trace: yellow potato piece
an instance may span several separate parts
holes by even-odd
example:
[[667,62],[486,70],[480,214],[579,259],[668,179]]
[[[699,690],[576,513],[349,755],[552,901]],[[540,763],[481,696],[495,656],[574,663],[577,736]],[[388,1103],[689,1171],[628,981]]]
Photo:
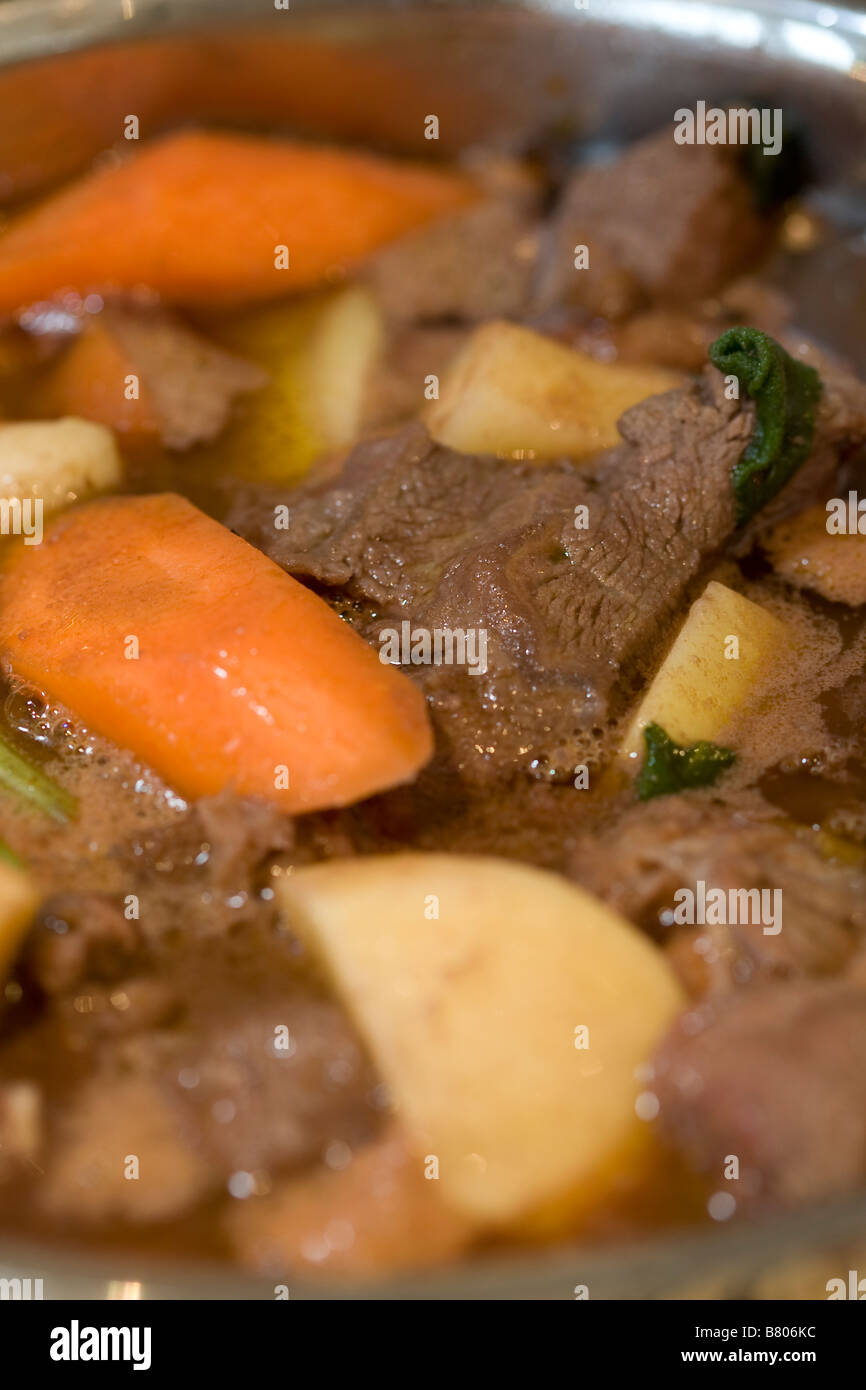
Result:
[[41,499],[45,513],[59,509],[89,494],[115,487],[121,479],[121,460],[112,431],[102,425],[74,417],[65,417],[52,421],[16,422],[0,425],[0,497]]
[[0,984],[4,981],[28,928],[39,902],[39,893],[27,872],[0,858]]
[[231,461],[232,468],[246,476],[274,480],[302,477],[317,457],[352,443],[359,433],[366,389],[373,366],[383,350],[384,330],[381,312],[369,290],[357,285],[338,290],[318,293],[249,314],[221,330],[218,337],[227,347],[262,366],[269,374],[269,384],[238,406],[234,420],[213,448],[214,455]]
[[741,713],[751,709],[779,674],[780,663],[792,642],[792,634],[782,621],[746,597],[713,580],[693,604],[680,631],[644,697],[624,739],[619,753],[637,769],[643,758],[642,728],[652,721],[660,725],[676,743],[689,744],[703,739],[721,743],[733,730]]
[[829,600],[855,606],[866,604],[866,535],[828,533],[828,514],[824,504],[817,504],[797,516],[779,523],[762,542],[777,573],[797,587],[813,590]]
[[643,1125],[634,1108],[641,1085],[635,1076],[684,1002],[680,987],[662,954],[649,940],[596,899],[552,873],[491,858],[418,853],[340,861],[299,869],[279,879],[281,902],[290,925],[317,958],[358,1027],[390,1093],[411,1147],[421,1160],[438,1159],[441,1197],[481,1226],[514,1225],[564,1195],[597,1194],[605,1170],[631,1154]]
[[583,459],[620,442],[617,421],[624,411],[646,398],[682,384],[681,375],[656,367],[601,363],[529,329],[504,321],[491,321],[477,328],[455,359],[441,387],[440,398],[429,406],[423,418],[433,439],[462,453],[490,453],[522,459],[561,457]]

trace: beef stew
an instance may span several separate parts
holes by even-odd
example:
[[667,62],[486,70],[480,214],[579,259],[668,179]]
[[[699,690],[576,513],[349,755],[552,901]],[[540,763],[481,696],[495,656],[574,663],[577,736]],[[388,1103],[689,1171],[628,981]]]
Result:
[[797,203],[766,206],[747,164],[722,147],[677,145],[670,127],[630,146],[615,163],[554,177],[539,156],[433,169],[290,140],[182,131],[96,170],[18,214],[0,236],[2,466],[6,496],[0,603],[5,699],[0,764],[0,958],[0,1223],[12,1233],[224,1259],[267,1274],[383,1275],[502,1248],[736,1219],[850,1191],[866,1176],[857,1048],[863,1046],[864,814],[858,474],[866,430],[866,386],[761,283]]

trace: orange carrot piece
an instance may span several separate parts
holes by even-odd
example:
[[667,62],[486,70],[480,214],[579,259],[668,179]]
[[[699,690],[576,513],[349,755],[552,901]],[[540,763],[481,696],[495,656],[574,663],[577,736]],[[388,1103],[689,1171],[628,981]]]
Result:
[[125,381],[130,374],[137,374],[135,365],[126,357],[119,341],[102,322],[94,320],[85,327],[66,351],[39,394],[39,404],[44,413],[53,416],[73,415],[105,425],[126,436],[150,438],[159,432],[159,419],[155,405],[145,385],[139,384],[139,398],[129,399],[125,392]]
[[109,498],[71,510],[50,526],[40,547],[14,547],[0,574],[0,648],[16,674],[75,713],[86,725],[132,751],[185,797],[212,794],[226,787],[270,800],[288,813],[345,805],[412,779],[432,753],[432,737],[423,696],[404,674],[389,666],[320,599],[277,567],[271,560],[178,495]]
[[163,311],[124,310],[115,306],[85,317],[82,329],[31,394],[31,403],[37,414],[52,417],[70,415],[102,423],[123,435],[128,443],[157,436],[169,447],[181,450],[214,438],[226,424],[235,396],[260,389],[268,380],[267,373],[253,363],[231,355]]
[[[169,300],[185,303],[230,303],[269,297],[316,284],[337,268],[350,266],[383,244],[473,199],[473,184],[461,175],[334,148],[245,136],[185,131],[151,144],[122,164],[97,170],[20,216],[0,238],[0,311],[12,311],[66,289],[84,293],[148,286]],[[277,247],[288,249],[288,268],[276,268]]]

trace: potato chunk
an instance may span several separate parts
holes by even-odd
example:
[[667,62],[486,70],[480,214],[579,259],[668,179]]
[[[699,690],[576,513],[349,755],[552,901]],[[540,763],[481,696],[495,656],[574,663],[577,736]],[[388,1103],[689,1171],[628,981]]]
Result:
[[660,951],[601,902],[552,873],[491,858],[419,853],[331,862],[298,870],[282,878],[279,891],[290,926],[322,963],[378,1065],[419,1163],[438,1158],[440,1191],[447,1203],[482,1226],[521,1223],[563,1197],[597,1195],[641,1136],[635,1070],[650,1054],[684,1001],[679,986]]
[[57,510],[82,497],[115,486],[121,478],[121,461],[112,432],[103,426],[76,417],[65,417],[55,421],[18,422],[0,425],[0,496],[7,498],[40,498],[46,512]]
[[517,458],[586,457],[619,443],[618,420],[624,411],[649,396],[669,390],[682,382],[678,374],[654,367],[602,363],[522,326],[495,320],[478,327],[454,361],[441,387],[440,398],[426,411],[425,422],[433,439],[462,453],[491,453]]
[[246,476],[277,481],[301,477],[318,457],[353,443],[361,431],[362,414],[370,375],[384,348],[383,316],[371,292],[359,285],[317,294],[247,314],[220,335],[227,346],[267,370],[269,384],[246,401],[216,447],[220,456],[226,458],[236,472],[239,462]]
[[783,622],[751,600],[713,580],[694,604],[639,707],[621,747],[621,756],[637,768],[643,753],[642,730],[648,723],[658,723],[677,744],[690,744],[701,740],[718,741],[729,735],[743,711],[752,709],[779,672],[782,657],[791,644],[791,634]]

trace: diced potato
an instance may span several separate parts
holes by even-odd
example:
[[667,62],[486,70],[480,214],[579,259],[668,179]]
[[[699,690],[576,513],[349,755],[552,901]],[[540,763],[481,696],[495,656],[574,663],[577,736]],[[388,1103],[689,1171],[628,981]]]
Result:
[[120,480],[122,469],[120,456],[112,432],[103,426],[72,416],[52,421],[17,422],[0,425],[0,496],[7,498],[41,498],[45,512],[57,510],[84,496],[116,486]]
[[762,542],[777,573],[797,587],[813,590],[829,600],[855,606],[866,604],[866,534],[832,534],[827,530],[828,513],[824,504],[817,504],[800,514],[777,524]]
[[360,287],[351,287],[338,294],[323,312],[309,345],[310,356],[307,383],[309,405],[320,430],[324,448],[336,448],[351,443],[357,436],[363,405],[364,393],[371,368],[383,349],[384,333],[381,315],[374,298]]
[[620,442],[617,421],[624,411],[649,396],[669,390],[682,382],[680,375],[657,367],[601,363],[525,327],[497,320],[480,326],[454,361],[440,389],[440,398],[425,411],[425,421],[432,438],[463,453],[491,453],[516,458],[587,457]]
[[249,314],[220,333],[221,342],[268,371],[270,383],[243,404],[216,448],[248,476],[278,481],[302,476],[317,457],[352,443],[360,432],[365,392],[373,368],[383,349],[384,330],[381,312],[371,292],[357,285],[317,295]]
[[636,1117],[637,1073],[684,1002],[680,988],[659,949],[599,901],[552,873],[495,859],[443,854],[409,854],[331,862],[298,870],[280,880],[281,901],[291,927],[325,968],[378,1066],[414,1152],[423,1160],[438,1159],[438,1180],[443,1200],[482,1227],[531,1224],[533,1214],[570,1194],[590,1202],[604,1191],[623,1155],[631,1155],[644,1123]]
[[642,701],[622,745],[621,757],[632,762],[636,771],[643,757],[642,729],[649,723],[658,723],[677,744],[689,744],[702,740],[723,743],[744,711],[754,709],[762,694],[778,675],[780,659],[791,644],[791,634],[783,622],[751,600],[713,580],[694,604]]
[[9,968],[15,957],[39,902],[39,894],[29,875],[22,869],[0,857],[0,985],[4,981]]

